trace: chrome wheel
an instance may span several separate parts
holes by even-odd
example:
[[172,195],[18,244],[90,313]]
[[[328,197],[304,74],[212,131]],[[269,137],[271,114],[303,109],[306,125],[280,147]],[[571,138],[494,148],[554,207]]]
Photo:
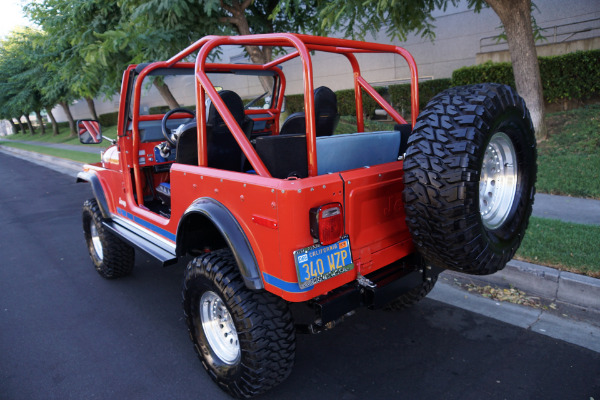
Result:
[[514,146],[511,140],[505,133],[497,132],[492,137],[485,150],[480,176],[479,193],[479,202],[481,215],[484,226],[489,229],[495,229],[501,226],[507,219],[512,208],[517,186],[517,175],[516,154]]
[[226,364],[234,364],[239,358],[241,354],[237,333],[231,316],[224,303],[218,295],[211,291],[207,291],[202,296],[200,300],[200,313],[202,328],[206,336],[208,343],[216,355]]
[[95,224],[93,218],[91,218],[90,221],[90,234],[93,247],[94,250],[96,254],[97,259],[101,261],[103,260],[103,249],[101,241]]

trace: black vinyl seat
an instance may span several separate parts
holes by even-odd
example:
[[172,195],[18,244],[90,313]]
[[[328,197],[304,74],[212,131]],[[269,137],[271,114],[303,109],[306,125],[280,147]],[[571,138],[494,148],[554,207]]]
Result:
[[[336,128],[340,118],[337,107],[337,98],[334,92],[328,87],[322,86],[314,90],[316,133],[317,136],[328,136],[332,135]],[[280,135],[299,134],[306,134],[306,120],[304,112],[297,112],[290,115],[284,122],[280,130]]]
[[[208,167],[241,172],[243,163],[242,150],[212,102],[208,105],[207,120],[207,145]],[[197,123],[194,121],[185,127],[177,142],[176,162],[191,165],[198,165]],[[242,99],[237,93],[229,90],[224,90],[219,92],[221,98],[248,138],[251,134],[254,121],[245,115]]]
[[295,112],[287,117],[280,129],[280,135],[287,135],[306,134],[306,127],[305,112]]

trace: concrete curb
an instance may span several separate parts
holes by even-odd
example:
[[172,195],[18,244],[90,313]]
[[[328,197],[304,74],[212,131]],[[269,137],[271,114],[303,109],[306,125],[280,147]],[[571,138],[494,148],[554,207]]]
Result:
[[600,279],[589,277],[521,261],[511,260],[503,270],[492,275],[482,276],[472,276],[450,271],[443,272],[453,278],[469,280],[503,287],[511,286],[524,291],[529,295],[537,295],[553,302],[580,307],[600,314]]

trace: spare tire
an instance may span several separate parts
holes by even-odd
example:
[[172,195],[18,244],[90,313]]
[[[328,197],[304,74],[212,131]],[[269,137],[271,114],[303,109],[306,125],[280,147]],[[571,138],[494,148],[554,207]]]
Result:
[[477,275],[491,274],[503,268],[514,255],[521,242],[528,224],[534,199],[536,172],[536,144],[532,122],[524,101],[513,89],[505,85],[487,83],[451,88],[435,96],[419,115],[410,137],[404,163],[404,198],[407,223],[416,246],[429,263],[440,267]]

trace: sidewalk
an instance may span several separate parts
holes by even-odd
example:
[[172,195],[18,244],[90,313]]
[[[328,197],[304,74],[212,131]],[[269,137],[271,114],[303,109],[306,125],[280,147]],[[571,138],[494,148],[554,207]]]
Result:
[[[437,286],[453,286],[436,292],[447,292],[456,289],[454,282],[460,280],[474,282],[484,285],[496,285],[502,287],[513,287],[521,290],[530,295],[536,295],[557,304],[570,315],[574,312],[578,312],[582,320],[586,320],[600,328],[600,280],[543,266],[512,260],[507,265],[503,270],[495,274],[486,276],[474,276],[461,274],[447,270],[441,275]],[[536,194],[533,210],[533,216],[562,220],[567,222],[582,223],[600,225],[600,200],[593,200],[543,194]],[[12,155],[71,176],[76,177],[78,172],[83,168],[81,163],[14,148],[0,146],[0,152]],[[451,295],[446,301],[451,302],[455,295]],[[440,299],[434,294],[434,299]]]
[[535,196],[535,201],[533,209],[533,216],[544,218],[555,219],[567,222],[571,222],[581,224],[596,225],[600,225],[600,200],[586,199],[538,193]]

